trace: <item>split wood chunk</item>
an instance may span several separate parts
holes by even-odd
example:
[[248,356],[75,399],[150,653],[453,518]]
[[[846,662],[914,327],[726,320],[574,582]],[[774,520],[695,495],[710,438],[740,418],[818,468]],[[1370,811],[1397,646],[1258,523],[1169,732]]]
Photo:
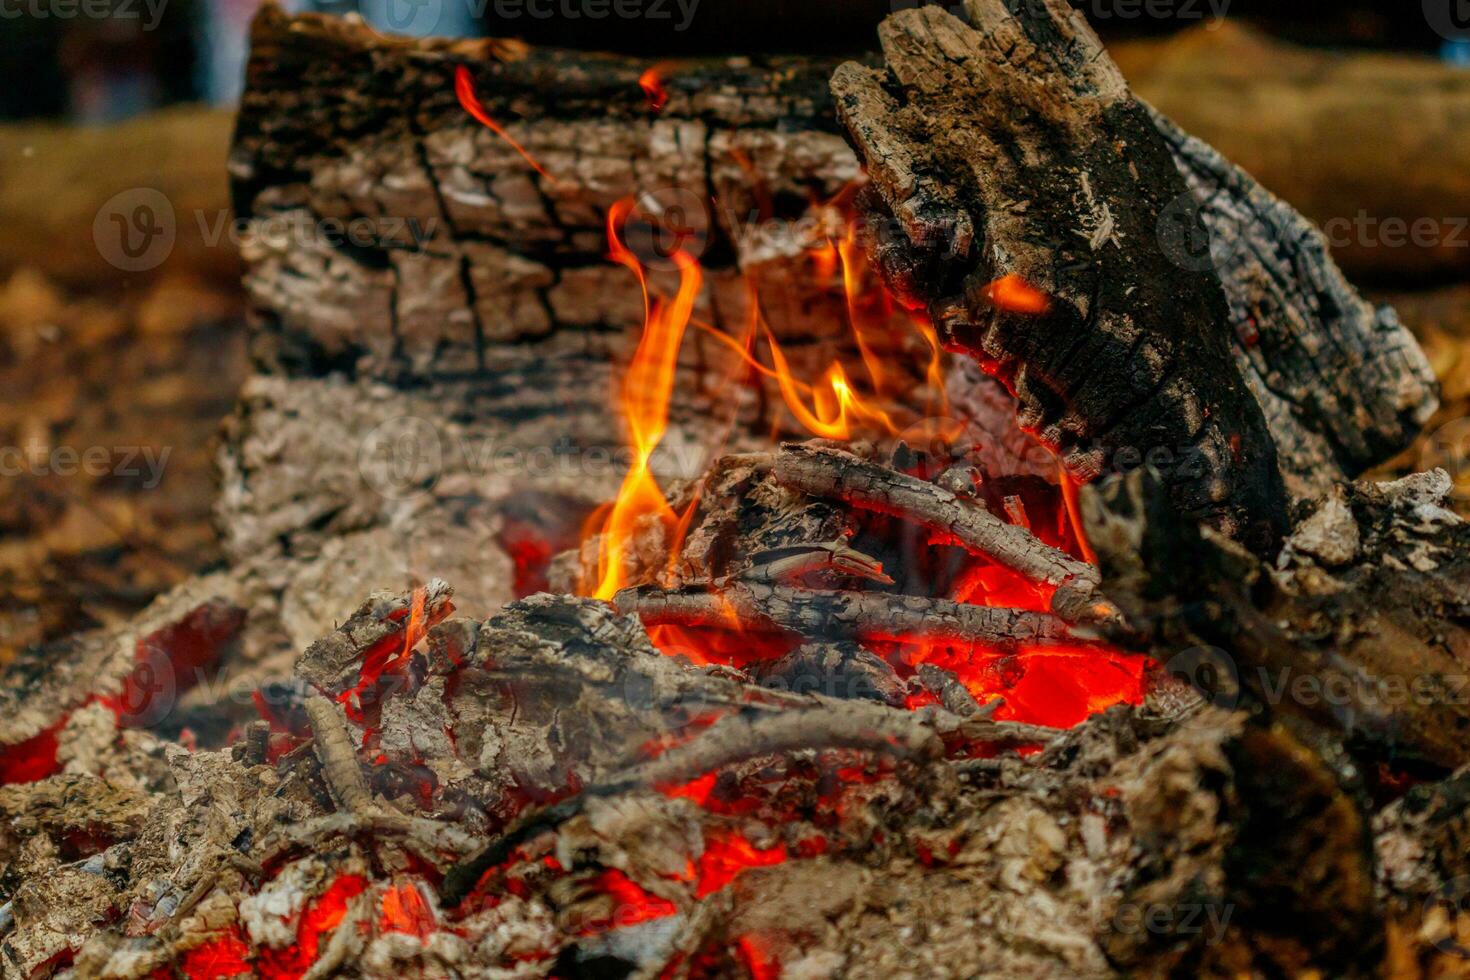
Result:
[[969,0],[969,24],[935,6],[901,11],[887,18],[879,31],[886,69],[845,64],[832,76],[838,114],[868,167],[874,192],[868,196],[872,250],[891,283],[905,296],[924,304],[949,343],[978,358],[1008,383],[1022,403],[1021,423],[1060,451],[1073,474],[1084,482],[1117,465],[1122,454],[1169,453],[1176,463],[1166,475],[1171,495],[1185,510],[1266,553],[1285,529],[1285,495],[1267,422],[1235,366],[1226,330],[1228,310],[1218,276],[1174,260],[1158,235],[1162,215],[1189,192],[1146,108],[1135,99],[1082,16],[1061,0],[1025,4],[1014,13],[1000,0]]
[[[1214,270],[1220,277],[1229,306],[1229,330],[1238,367],[1265,414],[1287,490],[1297,500],[1319,500],[1345,479],[1354,478],[1405,449],[1436,412],[1439,387],[1424,352],[1390,306],[1375,308],[1348,283],[1329,252],[1327,239],[1313,224],[1208,145],[1150,109],[1155,126],[1168,144],[1193,198],[1180,200],[1164,217],[1159,231],[1193,265]],[[1191,240],[1197,220],[1208,234]]]
[[1012,650],[1034,644],[1084,641],[1088,638],[1059,618],[1043,613],[966,604],[943,599],[872,592],[811,590],[753,582],[730,582],[713,591],[693,588],[666,591],[645,587],[622,590],[613,600],[620,612],[637,614],[646,625],[728,628],[767,632],[784,631],[815,639],[868,639],[984,645]]
[[1470,562],[1470,525],[1443,506],[1452,483],[1442,470],[1389,483],[1342,488],[1289,538],[1276,566],[1267,566],[1228,539],[1177,514],[1153,474],[1140,472],[1087,491],[1083,498],[1089,536],[1100,557],[1109,592],[1152,645],[1152,655],[1170,672],[1190,680],[1218,705],[1259,707],[1272,714],[1301,718],[1337,735],[1367,756],[1448,769],[1470,763]]

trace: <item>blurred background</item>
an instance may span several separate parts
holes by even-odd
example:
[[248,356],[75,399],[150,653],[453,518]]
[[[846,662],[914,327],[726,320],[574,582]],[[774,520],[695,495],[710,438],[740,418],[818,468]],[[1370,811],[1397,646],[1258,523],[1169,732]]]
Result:
[[[234,103],[240,96],[255,0],[0,0],[0,392],[0,654],[131,614],[168,586],[221,561],[212,521],[215,437],[248,372],[238,241],[231,233],[227,163]],[[1085,0],[1087,10],[1136,89],[1325,227],[1366,215],[1375,222],[1431,220],[1436,234],[1403,247],[1357,232],[1333,248],[1348,273],[1376,299],[1394,303],[1424,344],[1446,388],[1445,409],[1424,444],[1400,460],[1402,470],[1461,461],[1470,442],[1470,285],[1470,121],[1470,0]],[[657,58],[703,53],[854,52],[871,48],[878,20],[916,0],[659,0],[669,16],[601,19],[568,15],[567,0],[289,0],[288,9],[359,15],[383,32],[413,35],[522,37],[534,43],[613,50]],[[159,193],[181,219],[160,257],[109,254],[97,232],[122,194],[136,215],[140,189]],[[77,461],[57,466],[60,451]]]
[[[82,122],[115,121],[163,106],[191,102],[230,104],[240,92],[249,21],[259,0],[2,0],[4,56],[0,61],[0,119],[67,119]],[[702,52],[751,53],[779,50],[860,50],[870,45],[875,25],[886,13],[920,0],[703,0],[695,7],[669,0],[666,21],[561,16],[555,0],[458,0],[288,0],[287,9],[359,14],[382,30],[421,36],[520,36],[533,42],[638,53]],[[1226,16],[1303,44],[1412,51],[1470,63],[1470,46],[1436,31],[1419,0],[1293,0],[1178,0],[1164,16],[1150,15],[1151,1],[1105,7],[1082,2],[1103,35],[1114,38],[1167,33]],[[1470,27],[1470,11],[1455,11],[1456,0],[1443,0],[1447,15]]]

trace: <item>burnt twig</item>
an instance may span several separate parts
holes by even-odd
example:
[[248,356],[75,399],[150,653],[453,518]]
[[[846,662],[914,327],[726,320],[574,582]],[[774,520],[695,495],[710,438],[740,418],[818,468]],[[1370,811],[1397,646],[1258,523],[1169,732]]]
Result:
[[1116,611],[1095,596],[1100,577],[1095,567],[1043,542],[1025,528],[1000,519],[977,502],[966,500],[944,487],[896,471],[841,450],[819,446],[790,444],[783,447],[773,467],[773,475],[780,483],[809,495],[839,500],[859,508],[895,516],[927,528],[936,543],[957,545],[1057,589],[1052,609],[1069,618],[1110,618]]
[[754,582],[739,582],[714,591],[688,589],[665,591],[645,587],[623,590],[613,600],[620,612],[638,614],[646,625],[673,625],[790,632],[813,638],[951,642],[1013,648],[1028,644],[1087,640],[1059,618],[1043,613],[963,604],[949,600],[871,592],[806,590]]

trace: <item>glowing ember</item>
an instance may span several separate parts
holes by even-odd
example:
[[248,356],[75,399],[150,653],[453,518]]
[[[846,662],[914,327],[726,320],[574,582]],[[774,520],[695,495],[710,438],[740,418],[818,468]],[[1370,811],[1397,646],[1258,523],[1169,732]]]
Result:
[[388,888],[381,899],[378,929],[380,933],[399,932],[416,936],[421,939],[427,939],[437,928],[436,917],[419,887],[410,882]]
[[343,874],[334,880],[324,893],[309,902],[300,914],[296,941],[284,949],[260,948],[254,975],[272,980],[299,980],[317,959],[321,946],[342,923],[352,901],[368,888],[366,879],[356,874]]
[[0,785],[33,782],[46,778],[60,771],[60,764],[57,758],[59,732],[65,724],[66,717],[53,726],[18,744],[0,748]]
[[461,65],[455,68],[455,90],[459,101],[464,110],[510,145],[531,167],[553,185],[557,184],[556,179],[525,149],[498,124],[486,112],[475,91],[473,76],[465,66]]
[[190,980],[223,980],[253,973],[249,961],[250,951],[239,926],[232,925],[217,937],[188,951],[179,962],[180,972]]

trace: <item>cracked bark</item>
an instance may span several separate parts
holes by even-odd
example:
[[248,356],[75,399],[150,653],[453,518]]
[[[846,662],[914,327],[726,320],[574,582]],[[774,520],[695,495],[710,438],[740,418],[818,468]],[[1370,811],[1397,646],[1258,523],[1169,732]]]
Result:
[[[996,0],[971,0],[964,7],[968,23],[935,7],[899,12],[880,28],[885,68],[843,65],[832,79],[839,115],[872,174],[870,248],[898,290],[926,305],[950,342],[968,351],[1014,390],[1022,405],[1021,421],[1061,451],[1083,481],[1154,455],[1175,503],[1262,554],[1272,550],[1284,528],[1286,505],[1391,454],[1412,438],[1434,400],[1433,382],[1411,338],[1391,315],[1375,315],[1351,292],[1301,220],[1201,144],[1187,140],[1133,96],[1083,18],[1058,1],[1031,5],[1015,13]],[[1236,264],[1218,272],[1205,243],[1209,231]],[[1002,280],[1039,289],[1043,300],[1008,300]]]

